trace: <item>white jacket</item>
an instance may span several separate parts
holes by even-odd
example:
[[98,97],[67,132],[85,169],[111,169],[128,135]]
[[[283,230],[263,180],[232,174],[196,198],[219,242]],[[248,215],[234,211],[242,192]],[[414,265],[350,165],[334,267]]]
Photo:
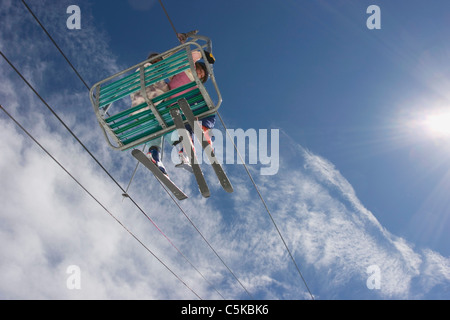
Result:
[[[148,99],[152,100],[153,99],[158,96],[164,93],[169,91],[169,87],[167,83],[163,80],[161,80],[145,88]],[[145,102],[145,98],[142,96],[141,91],[137,91],[137,92],[130,94],[131,101],[132,103],[132,107],[135,107]],[[130,115],[134,115],[146,110],[149,110],[149,107],[146,107],[142,109],[133,113]],[[143,67],[147,67],[151,65],[151,63],[146,63]],[[155,107],[157,105],[162,101],[155,103]]]

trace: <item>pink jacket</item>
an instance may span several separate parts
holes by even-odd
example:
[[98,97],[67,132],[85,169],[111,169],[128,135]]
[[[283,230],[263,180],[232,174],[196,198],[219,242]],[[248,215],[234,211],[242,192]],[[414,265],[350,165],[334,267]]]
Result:
[[[191,69],[184,72],[179,74],[178,74],[171,78],[170,82],[168,84],[170,90],[174,89],[187,84],[195,80],[194,79]],[[194,63],[201,59],[203,57],[202,56],[201,52],[196,50],[192,52],[192,56]],[[170,97],[169,99],[174,98],[183,94],[197,87],[195,85],[195,87],[185,90]]]
[[[146,90],[147,98],[151,100],[160,95],[171,90],[194,81],[194,78],[190,69],[186,71],[172,77],[169,83],[167,83],[163,80],[159,81],[156,83],[145,88]],[[133,107],[137,106],[145,102],[145,98],[142,96],[140,90],[130,95],[132,106]],[[197,51],[192,51],[192,56],[194,63],[202,58],[201,52],[196,50]],[[183,94],[195,88],[195,87],[183,91],[170,97],[170,98],[174,98]],[[138,111],[132,113],[131,115],[135,115],[141,112],[149,109],[149,107],[146,107]],[[152,64],[148,63],[144,65],[147,67]],[[155,103],[155,106],[162,102]]]

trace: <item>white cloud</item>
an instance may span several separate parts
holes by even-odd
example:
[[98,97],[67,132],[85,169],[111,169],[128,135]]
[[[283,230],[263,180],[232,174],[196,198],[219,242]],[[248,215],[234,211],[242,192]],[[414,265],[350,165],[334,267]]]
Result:
[[[289,241],[289,245],[296,253],[298,260],[304,260],[328,280],[328,287],[319,289],[320,296],[327,296],[327,290],[341,292],[341,298],[346,296],[345,287],[354,285],[355,281],[363,283],[367,277],[366,268],[372,264],[380,267],[383,279],[381,289],[373,294],[366,288],[359,298],[366,297],[400,298],[425,297],[428,291],[422,288],[418,293],[412,286],[414,282],[428,283],[429,274],[421,271],[429,268],[428,252],[417,252],[412,244],[403,239],[393,235],[383,228],[371,212],[364,208],[358,199],[352,187],[333,165],[326,160],[299,147],[296,159],[302,154],[305,162],[304,170],[297,170],[279,177],[277,184],[283,188],[266,188],[272,203],[279,203],[277,213],[284,226],[284,232]],[[450,260],[434,253],[440,259],[434,260],[442,263],[440,267],[432,266],[445,271],[439,273],[440,284],[448,284],[449,279],[447,271]],[[298,197],[293,197],[294,189]],[[316,281],[312,279],[313,288]],[[291,195],[286,197],[286,192]],[[431,279],[431,283],[436,283]]]

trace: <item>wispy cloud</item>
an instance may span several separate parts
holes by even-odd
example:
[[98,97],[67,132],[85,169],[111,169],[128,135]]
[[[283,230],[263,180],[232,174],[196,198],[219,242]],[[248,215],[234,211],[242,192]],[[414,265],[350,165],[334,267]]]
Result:
[[[320,286],[319,292],[323,290],[323,296],[327,296],[332,292],[336,292],[336,297],[355,297],[355,292],[347,293],[346,288],[353,287],[357,281],[363,289],[359,297],[406,298],[426,297],[427,291],[424,287],[417,291],[413,287],[417,283],[435,283],[424,270],[437,268],[441,270],[438,278],[442,281],[440,285],[447,287],[450,280],[448,270],[450,260],[434,252],[441,259],[429,260],[430,250],[415,250],[413,245],[405,240],[392,234],[379,223],[373,214],[360,203],[352,187],[348,182],[330,162],[298,146],[295,159],[301,159],[302,168],[278,177],[277,185],[282,188],[266,188],[272,203],[281,203],[277,212],[282,213],[279,219],[285,227],[284,231],[299,260],[304,260],[318,272],[317,276],[329,280],[326,288]],[[372,292],[363,284],[368,277],[366,270],[371,265],[377,265],[381,268],[382,282],[381,289]],[[441,266],[427,265],[439,261]],[[312,279],[313,289],[316,280]],[[441,298],[446,296],[444,292]]]

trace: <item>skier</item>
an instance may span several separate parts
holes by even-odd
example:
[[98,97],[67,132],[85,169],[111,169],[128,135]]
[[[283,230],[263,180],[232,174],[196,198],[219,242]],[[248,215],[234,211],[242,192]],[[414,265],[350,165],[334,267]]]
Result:
[[[196,67],[196,73],[201,82],[204,83],[208,80],[208,72],[205,63],[198,61],[203,58],[201,52],[197,51],[192,51],[192,57]],[[194,79],[190,70],[187,71],[174,76],[169,83],[169,88],[173,89],[192,82]],[[192,173],[192,169],[188,158],[184,151],[181,142],[181,138],[173,142],[173,146],[177,148],[179,158],[181,162],[176,167],[185,169]],[[210,134],[210,130],[214,128],[215,124],[215,116],[213,115],[201,119],[201,123],[204,136],[208,143],[212,146],[212,142]],[[183,43],[189,38],[202,38],[202,36],[197,35],[197,30],[186,33],[182,33],[177,35],[181,43]],[[215,59],[209,51],[211,51],[211,44],[209,40],[208,45],[208,51],[204,51],[205,54],[209,63],[214,63]],[[194,89],[193,87],[170,97],[173,98]],[[190,125],[186,125],[186,128],[190,134],[192,140],[193,131]]]
[[[187,138],[181,141],[191,161],[191,167],[202,196],[207,198],[211,195],[204,176],[197,160],[192,141],[187,133],[186,126],[192,134],[193,128],[200,143],[215,173],[224,190],[231,193],[233,188],[227,176],[207,140],[197,120],[200,119],[206,133],[215,125],[215,117],[210,115],[215,112],[221,104],[220,93],[215,83],[212,65],[215,59],[207,50],[211,52],[211,41],[208,37],[198,36],[194,33],[179,34],[180,42],[184,41],[189,37],[195,38],[190,42],[185,44],[186,49],[182,46],[178,46],[164,54],[152,55],[142,64],[138,71],[125,78],[121,77],[131,69],[126,70],[99,82],[90,89],[90,99],[93,105],[96,116],[108,143],[114,149],[124,151],[133,148],[132,155],[150,171],[179,200],[187,199],[187,195],[169,178],[161,160],[162,138],[158,141],[154,137],[165,136],[172,127],[167,128],[170,115],[178,134]],[[132,107],[110,116],[107,112],[112,103],[130,95]],[[201,85],[211,77],[220,101],[216,105],[210,98],[205,86]],[[199,51],[193,53],[196,57],[185,57],[192,45],[196,45]],[[142,144],[150,147],[147,153],[134,147]],[[206,46],[198,44],[197,40],[206,41]],[[192,92],[183,91],[179,97],[179,91],[191,88]],[[200,102],[196,107],[191,104],[195,101]],[[116,144],[112,143],[110,136],[114,137]],[[200,58],[204,58],[205,63],[199,62]],[[118,79],[111,83],[112,78]]]
[[[189,69],[172,77],[168,83],[162,80],[156,83],[146,87],[147,96],[150,100],[164,93],[177,88],[194,81],[194,77],[191,70]],[[162,172],[167,175],[167,171],[162,161],[161,152],[164,138],[163,136],[149,142],[150,146],[146,156],[155,163]],[[208,72],[205,63],[201,62],[202,54],[199,50],[192,51],[192,58],[195,64],[196,73],[201,82],[204,83],[208,80]],[[192,173],[192,169],[189,160],[183,149],[180,137],[171,140],[172,146],[176,148],[178,152],[180,163],[174,166],[179,168],[183,168]],[[209,132],[215,125],[215,116],[213,115],[205,118],[201,119],[202,129],[206,140],[212,145],[212,141]],[[185,43],[188,38],[203,38],[197,34],[198,31],[190,31],[192,32],[177,34],[181,43]],[[145,98],[138,92],[130,95],[133,107],[145,102]],[[209,51],[211,51],[211,44],[209,41],[208,46],[208,51],[204,51],[209,63],[214,63],[215,59]],[[182,95],[191,90],[196,89],[194,87],[173,95],[167,99],[172,99]],[[149,66],[162,60],[162,57],[146,64],[145,67]],[[185,126],[192,138],[193,131],[189,124]],[[148,59],[158,56],[157,52],[149,55]],[[150,108],[148,107],[131,114],[134,115]],[[154,104],[158,105],[160,102]]]

